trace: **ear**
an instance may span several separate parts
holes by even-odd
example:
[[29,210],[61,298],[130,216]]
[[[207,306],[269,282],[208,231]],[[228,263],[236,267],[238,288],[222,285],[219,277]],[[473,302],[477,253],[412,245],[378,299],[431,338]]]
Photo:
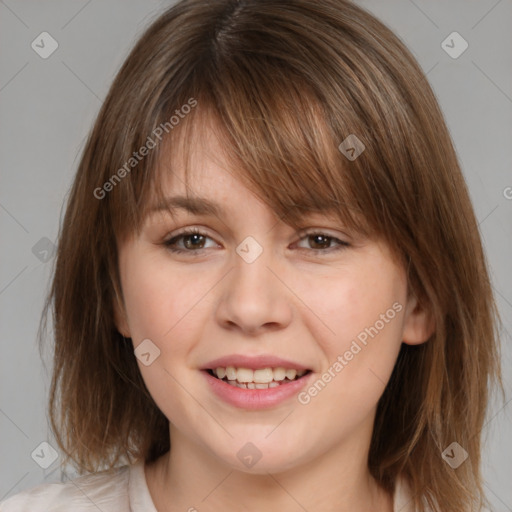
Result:
[[115,297],[113,300],[114,318],[114,322],[118,332],[126,338],[131,338],[130,330],[128,325],[127,318],[124,306],[121,302],[119,297]]
[[407,301],[404,322],[402,337],[403,342],[410,345],[417,345],[426,342],[435,331],[435,322],[431,313],[419,305],[417,298],[412,293]]

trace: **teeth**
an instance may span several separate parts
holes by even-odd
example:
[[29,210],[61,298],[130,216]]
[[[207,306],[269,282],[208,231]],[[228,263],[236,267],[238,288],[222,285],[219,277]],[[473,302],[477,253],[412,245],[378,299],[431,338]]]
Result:
[[241,383],[254,382],[254,374],[253,370],[244,368],[238,368],[236,371],[237,380]]
[[266,368],[264,369],[259,369],[254,371],[254,382],[259,383],[268,383],[272,382],[274,375],[273,377],[273,372],[271,368]]
[[290,369],[286,370],[286,377],[290,380],[296,379],[295,378],[297,374],[297,370],[293,369]]
[[225,379],[232,385],[243,388],[254,389],[265,389],[268,387],[276,387],[282,381],[286,379],[291,380],[302,377],[308,370],[285,369],[281,367],[271,368],[266,368],[254,370],[246,368],[237,368],[229,366],[225,368],[219,367],[212,371],[219,379]]
[[286,371],[284,368],[280,367],[276,368],[275,368],[273,372],[275,381],[283,381],[286,376]]
[[226,376],[228,380],[236,380],[237,378],[237,372],[235,368],[233,367],[227,367],[226,370]]

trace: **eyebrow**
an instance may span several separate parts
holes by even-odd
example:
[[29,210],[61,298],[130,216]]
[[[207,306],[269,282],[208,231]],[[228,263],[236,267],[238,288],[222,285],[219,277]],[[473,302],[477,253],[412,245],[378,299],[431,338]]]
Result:
[[206,215],[219,216],[224,214],[224,209],[220,204],[205,198],[196,196],[192,196],[174,195],[166,198],[161,202],[150,208],[149,214],[165,210],[172,210],[182,209],[192,214],[201,215]]
[[[208,215],[217,217],[226,216],[225,210],[221,204],[203,197],[197,196],[174,195],[165,198],[160,202],[150,207],[145,218],[147,219],[153,214],[163,211],[168,211],[172,214],[177,210],[181,209],[195,215]],[[289,224],[300,228],[300,222],[313,214],[328,215],[336,210],[334,206],[330,208],[326,208],[321,210],[315,210],[303,213],[299,217],[301,219],[298,224]]]

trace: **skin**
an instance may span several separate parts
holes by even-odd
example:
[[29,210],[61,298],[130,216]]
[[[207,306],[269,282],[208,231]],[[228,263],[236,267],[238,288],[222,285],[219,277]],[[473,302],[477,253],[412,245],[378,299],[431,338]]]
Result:
[[[119,242],[119,262],[124,305],[116,305],[116,324],[122,335],[132,338],[135,349],[147,337],[160,349],[160,355],[149,367],[137,362],[149,392],[170,422],[171,451],[145,467],[148,487],[158,512],[235,510],[254,511],[393,511],[393,498],[382,490],[368,472],[367,460],[376,406],[390,376],[402,342],[415,345],[426,341],[434,329],[413,296],[409,296],[405,273],[383,243],[351,234],[333,218],[316,214],[308,217],[305,226],[333,238],[318,242],[318,237],[299,235],[276,216],[259,198],[243,186],[222,156],[220,144],[211,129],[202,144],[193,144],[191,184],[193,193],[220,203],[226,211],[220,216],[197,216],[178,209],[174,217],[162,211],[148,217],[141,234]],[[377,321],[396,302],[403,307],[306,406],[295,396],[269,409],[250,411],[228,405],[211,392],[198,368],[214,358],[231,354],[272,354],[304,364],[316,374],[313,383],[346,352],[357,335]],[[166,194],[185,194],[184,177],[178,159],[162,181]],[[205,237],[199,242],[184,237],[176,244],[188,253],[174,254],[163,244],[185,227],[196,227]],[[262,254],[250,265],[237,254],[236,247],[250,235],[264,248]],[[251,469],[244,466],[236,454],[247,442],[252,442],[263,456]],[[348,247],[339,246],[335,238],[352,244]],[[320,255],[319,248],[331,248],[331,252]]]

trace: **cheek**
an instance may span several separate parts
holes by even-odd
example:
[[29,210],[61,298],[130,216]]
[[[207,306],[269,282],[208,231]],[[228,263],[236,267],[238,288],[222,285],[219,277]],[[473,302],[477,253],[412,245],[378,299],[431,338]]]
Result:
[[156,343],[163,344],[173,336],[177,330],[181,329],[183,323],[189,321],[189,315],[201,297],[202,293],[196,282],[185,279],[176,271],[166,272],[165,262],[157,260],[149,255],[135,253],[124,261],[122,272],[123,289],[128,319],[133,338],[136,343],[140,340],[146,338],[154,339]]
[[406,285],[400,272],[390,264],[383,264],[370,267],[351,268],[349,272],[341,272],[335,277],[319,281],[305,283],[302,292],[310,311],[308,328],[315,332],[315,338],[322,343],[324,350],[332,356],[348,349],[352,340],[359,335],[363,340],[369,329],[377,324],[377,330],[382,334],[381,338],[400,338],[402,323],[402,315],[395,310],[401,308],[397,305],[393,310],[393,304],[399,303],[404,310],[405,304]]
[[140,360],[137,361],[141,375],[151,395],[158,407],[167,417],[180,424],[180,418],[187,418],[186,408],[183,407],[181,388],[179,384],[186,376],[187,369],[184,363],[187,353],[191,348],[189,340],[194,328],[198,321],[195,306],[204,293],[188,279],[176,272],[166,272],[166,266],[149,255],[133,252],[122,261],[121,276],[128,320],[134,350],[146,339],[151,340],[160,352],[155,358],[155,349],[151,347],[153,360],[147,365]]
[[142,338],[159,339],[165,331],[171,329],[173,320],[171,313],[176,310],[172,307],[175,294],[164,292],[168,287],[175,288],[172,283],[154,279],[151,268],[133,267],[128,270],[124,288],[125,300],[128,319],[133,340],[137,342]]
[[[391,374],[401,345],[401,331],[403,311],[397,312],[392,306],[400,300],[400,293],[394,286],[368,281],[360,280],[341,283],[329,291],[336,294],[335,300],[325,302],[326,310],[323,319],[335,333],[334,335],[321,326],[317,327],[316,340],[323,352],[324,364],[317,377],[300,397],[302,404],[309,403],[303,412],[309,417],[330,418],[329,435],[324,430],[320,429],[328,437],[341,437],[362,424],[375,408],[383,392]],[[383,314],[385,320],[380,319]]]
[[402,272],[388,261],[377,260],[375,264],[358,267],[351,267],[350,272],[340,272],[335,280],[326,280],[322,289],[310,287],[309,296],[311,308],[322,321],[311,315],[309,329],[314,330],[317,343],[321,346],[325,363],[319,378],[328,382],[325,387],[319,383],[323,397],[316,404],[321,407],[334,403],[344,404],[342,415],[349,409],[354,414],[353,420],[364,416],[376,404],[388,381],[400,349],[407,286]]

